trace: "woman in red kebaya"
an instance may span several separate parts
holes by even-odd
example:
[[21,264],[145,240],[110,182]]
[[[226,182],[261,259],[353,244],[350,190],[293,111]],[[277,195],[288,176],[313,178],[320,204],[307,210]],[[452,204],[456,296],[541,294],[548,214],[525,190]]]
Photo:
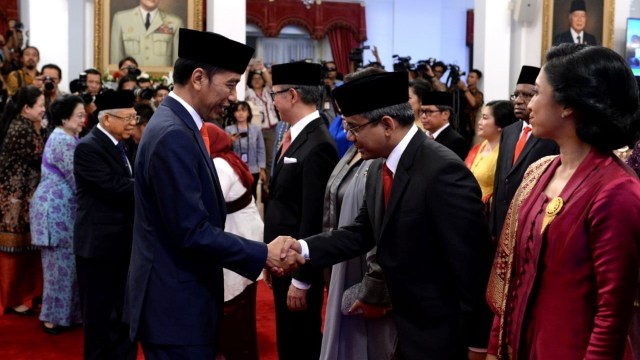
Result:
[[638,88],[632,73],[624,59],[610,49],[574,44],[563,44],[551,49],[536,82],[535,95],[529,104],[532,132],[537,138],[552,139],[559,145],[561,155],[542,159],[530,167],[512,202],[501,236],[488,289],[488,300],[496,315],[488,351],[488,359],[622,359],[633,307],[640,256],[640,187],[637,176],[613,154],[611,150],[636,142],[638,131]]

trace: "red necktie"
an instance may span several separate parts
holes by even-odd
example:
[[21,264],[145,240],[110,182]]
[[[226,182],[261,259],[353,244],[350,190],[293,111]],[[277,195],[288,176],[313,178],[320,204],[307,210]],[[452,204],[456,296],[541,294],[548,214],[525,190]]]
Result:
[[393,181],[393,174],[391,170],[387,167],[386,162],[383,165],[382,172],[383,184],[384,198],[385,208],[387,207],[391,190]]
[[531,128],[527,126],[523,128],[523,130],[519,139],[516,145],[515,151],[514,154],[513,163],[514,165],[520,155],[527,141],[528,135],[528,134],[531,130]]
[[207,151],[207,154],[210,154],[209,139],[206,127],[203,122],[202,128],[201,126],[200,131],[200,133],[203,139],[204,144]]
[[281,159],[291,143],[291,133],[289,128],[285,134],[282,145],[279,159]]

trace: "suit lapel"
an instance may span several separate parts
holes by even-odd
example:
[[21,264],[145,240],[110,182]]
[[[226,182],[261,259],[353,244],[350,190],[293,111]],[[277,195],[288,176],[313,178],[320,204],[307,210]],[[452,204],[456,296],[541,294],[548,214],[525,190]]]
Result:
[[521,162],[523,162],[526,157],[528,152],[532,150],[532,149],[536,144],[540,140],[536,138],[531,134],[527,140],[524,147],[515,164],[513,164],[512,170],[519,166]]
[[384,198],[382,176],[382,168],[383,160],[379,159],[370,165],[366,182],[371,182],[373,191],[367,198],[368,208],[371,215],[370,220],[374,228],[374,234],[376,234],[377,240],[379,243],[381,233],[383,218],[385,213],[384,206]]
[[[384,212],[384,216],[380,233],[382,235],[391,217],[402,198],[410,179],[410,175],[409,172],[413,164],[416,152],[421,143],[426,140],[426,135],[419,130],[413,137],[403,152],[394,176],[391,191],[387,208]],[[382,204],[382,208],[384,208],[384,204]],[[380,178],[382,176],[380,172]]]
[[[96,126],[92,130],[93,135],[95,138],[97,143],[103,148],[106,153],[110,155],[115,164],[118,164],[118,167],[122,169],[123,173],[129,177],[129,171],[123,163],[120,155],[116,147],[111,139],[102,131]],[[130,159],[127,160],[131,163]]]
[[[503,135],[505,138],[500,148],[500,152],[504,154],[503,160],[506,165],[506,169],[509,169],[508,173],[510,173],[515,167],[513,163],[513,158],[515,150],[516,145],[522,128],[522,120],[520,120],[517,126],[513,128],[514,131],[507,132],[503,133]],[[517,129],[520,129],[520,131],[515,131]]]
[[308,137],[318,126],[322,124],[320,117],[308,123],[304,128],[291,144],[289,146],[284,154],[280,159],[281,148],[278,149],[275,156],[279,157],[275,167],[273,177],[275,178],[281,169],[284,163],[284,157],[292,157],[303,144],[307,141]]
[[[161,106],[167,106],[173,113],[177,115],[180,120],[192,131],[195,142],[197,142],[200,154],[204,159],[206,165],[213,180],[214,189],[219,200],[224,198],[220,185],[218,177],[211,158],[207,152],[200,131],[197,127],[194,120],[189,113],[178,101],[171,97],[167,96],[162,102]],[[226,208],[221,213],[226,215]],[[221,203],[225,202],[218,202]]]

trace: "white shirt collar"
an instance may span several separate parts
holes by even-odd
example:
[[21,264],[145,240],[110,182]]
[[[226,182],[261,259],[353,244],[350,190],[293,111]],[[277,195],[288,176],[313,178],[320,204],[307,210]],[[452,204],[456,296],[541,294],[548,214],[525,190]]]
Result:
[[98,129],[108,136],[111,141],[117,146],[119,142],[116,138],[107,131],[101,124],[102,123],[98,123],[97,126]]
[[572,34],[573,42],[575,43],[577,39],[577,36],[580,36],[581,42],[584,43],[584,31],[582,31],[579,33],[578,33],[572,28],[570,28],[571,36]]
[[386,160],[387,167],[391,170],[391,172],[395,175],[399,161],[403,153],[411,140],[418,130],[417,126],[414,124],[403,138],[390,153]]
[[[528,123],[524,121],[523,122],[521,131],[521,135],[525,128],[527,128],[532,129],[532,126]],[[529,133],[527,135],[527,139],[531,136],[532,132],[530,130]]]
[[291,141],[292,143],[295,139],[302,131],[308,124],[320,116],[318,111],[316,110],[309,114],[304,117],[295,124],[290,127],[291,133]]
[[430,133],[433,137],[435,140],[438,136],[438,135],[448,127],[450,126],[450,123],[448,122],[440,128],[434,132],[432,133]]
[[142,17],[143,25],[146,21],[146,16],[148,12],[150,15],[150,23],[153,22],[153,21],[159,10],[157,8],[149,12],[144,10],[141,6],[140,9],[140,10]]
[[191,116],[199,130],[202,127],[203,121],[202,119],[192,106],[190,105],[176,94],[172,91],[167,95],[178,101],[181,105],[185,107],[185,108]]

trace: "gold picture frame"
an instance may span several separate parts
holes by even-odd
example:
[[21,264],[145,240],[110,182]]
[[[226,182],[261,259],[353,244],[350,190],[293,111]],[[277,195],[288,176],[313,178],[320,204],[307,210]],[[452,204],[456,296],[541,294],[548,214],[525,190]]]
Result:
[[[140,12],[134,12],[140,6],[140,0],[94,0],[94,14],[95,18],[94,33],[94,67],[103,73],[113,74],[118,71],[118,61],[114,57],[132,56],[137,59],[141,71],[149,73],[153,77],[160,77],[169,73],[172,69],[172,61],[177,55],[177,41],[172,40],[177,33],[177,27],[185,27],[197,30],[203,30],[203,0],[160,0],[159,8],[161,16],[155,16],[152,24],[153,30],[148,31],[154,40],[149,48],[148,35],[144,40],[140,37],[133,41],[135,33],[140,26],[144,26]],[[122,43],[128,40],[127,45],[118,46],[118,50],[113,48],[112,30],[126,28],[131,34],[123,35]],[[126,52],[131,49],[138,49],[138,57]],[[140,24],[134,23],[135,19],[134,14],[140,17]],[[114,17],[119,13],[116,25],[114,25]],[[143,45],[148,54],[142,54]],[[129,21],[127,25],[123,25],[122,21]],[[149,63],[145,63],[145,59],[149,59]],[[138,47],[129,46],[132,44]]]
[[[614,46],[614,22],[615,0],[585,0],[587,12],[587,22],[584,32],[593,34],[598,44],[610,48]],[[541,62],[544,65],[546,53],[553,44],[554,37],[569,29],[569,9],[573,0],[544,0],[543,5],[543,12]]]

